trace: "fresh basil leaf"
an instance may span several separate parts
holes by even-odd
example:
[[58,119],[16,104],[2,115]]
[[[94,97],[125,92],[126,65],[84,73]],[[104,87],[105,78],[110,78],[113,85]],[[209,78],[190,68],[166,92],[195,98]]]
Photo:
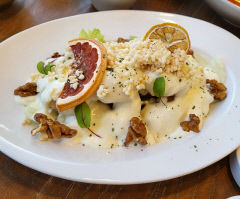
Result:
[[38,71],[42,74],[46,74],[44,68],[44,62],[40,61],[39,63],[38,61],[37,67]]
[[90,127],[91,117],[91,112],[90,108],[86,102],[83,102],[83,103],[75,107],[74,112],[75,112],[75,116],[80,127],[83,128],[88,128]]
[[157,78],[156,78],[154,82],[153,89],[154,94],[156,97],[160,97],[164,96],[165,90],[165,81],[164,77],[159,77]]
[[50,63],[48,63],[45,67],[45,71],[47,75],[50,70],[51,72],[51,68],[54,66],[56,66]]

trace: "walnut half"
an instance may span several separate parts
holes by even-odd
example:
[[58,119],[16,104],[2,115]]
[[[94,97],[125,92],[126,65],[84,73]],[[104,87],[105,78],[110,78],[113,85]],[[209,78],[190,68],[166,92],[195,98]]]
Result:
[[34,82],[27,82],[29,83],[24,84],[26,85],[20,86],[14,90],[14,95],[18,95],[22,97],[25,97],[37,95],[37,84]]
[[39,123],[40,124],[38,128],[33,129],[31,132],[32,136],[34,136],[38,133],[41,133],[44,138],[53,138],[58,139],[63,137],[68,138],[70,138],[76,135],[77,134],[77,130],[69,128],[69,127],[65,125],[58,122],[59,121],[54,121],[51,119],[50,119],[45,115],[40,113],[36,113],[34,116],[35,121]]
[[190,121],[184,121],[180,123],[180,125],[183,129],[185,131],[189,132],[190,130],[196,132],[196,133],[200,132],[199,127],[200,121],[199,117],[194,114],[189,114]]
[[220,83],[217,81],[213,79],[214,80],[210,80],[208,79],[207,78],[206,83],[209,84],[209,89],[211,94],[213,94],[215,100],[220,100],[220,101],[225,99],[227,95],[225,91],[227,90],[227,89],[224,84]]
[[127,146],[133,141],[135,140],[139,142],[140,144],[145,145],[147,144],[146,138],[147,132],[146,128],[142,121],[138,118],[137,117],[133,117],[130,121],[130,125],[128,129],[128,132],[124,145]]

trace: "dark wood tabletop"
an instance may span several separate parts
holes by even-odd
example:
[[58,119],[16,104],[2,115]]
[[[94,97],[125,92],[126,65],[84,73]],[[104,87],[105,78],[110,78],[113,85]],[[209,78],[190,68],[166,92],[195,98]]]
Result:
[[[228,197],[240,194],[240,190],[235,183],[230,171],[228,157],[204,169],[189,175],[175,179],[166,181],[139,185],[96,185],[65,180],[44,174],[26,167],[9,158],[0,152],[0,199],[26,199],[30,198],[45,199],[71,199],[75,198],[88,199],[136,199],[134,198],[145,199],[224,199]],[[17,33],[38,24],[51,20],[63,17],[89,12],[95,12],[96,10],[91,4],[91,0],[15,0],[13,4],[0,8],[0,42]],[[137,0],[132,9],[141,10],[150,10],[176,13],[201,19],[217,25],[231,32],[235,35],[240,38],[240,29],[231,25],[224,20],[217,14],[202,0]]]

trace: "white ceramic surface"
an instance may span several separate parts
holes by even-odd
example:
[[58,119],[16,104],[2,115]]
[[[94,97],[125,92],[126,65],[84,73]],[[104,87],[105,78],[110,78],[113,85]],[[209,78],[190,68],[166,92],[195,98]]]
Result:
[[136,0],[92,0],[92,3],[96,9],[101,11],[104,10],[109,10],[124,9],[128,9],[134,4]]
[[227,198],[228,199],[240,199],[240,195],[236,195],[238,196],[235,196]]
[[240,149],[239,147],[236,151],[231,154],[230,159],[230,168],[233,176],[235,180],[239,187],[240,187]]
[[[0,150],[17,161],[27,166],[45,173],[67,179],[85,182],[115,184],[125,184],[151,182],[169,179],[188,174],[205,167],[219,160],[233,151],[240,145],[240,135],[239,131],[240,125],[239,115],[240,111],[240,95],[239,78],[240,74],[239,65],[240,40],[228,32],[216,26],[200,20],[184,16],[167,13],[140,11],[106,11],[69,17],[45,23],[22,32],[6,40],[0,44],[0,65],[1,69],[0,78],[0,91],[1,95],[0,102]],[[142,36],[153,25],[167,21],[177,23],[188,29],[194,51],[204,53],[211,57],[219,56],[223,58],[227,66],[227,77],[228,96],[226,100],[217,104],[207,119],[201,132],[181,139],[163,142],[149,147],[142,147],[110,149],[94,149],[59,141],[53,142],[42,142],[30,136],[30,127],[25,127],[20,124],[24,116],[22,107],[14,102],[13,89],[23,84],[31,72],[36,71],[36,63],[57,51],[63,52],[68,40],[78,37],[79,33],[82,28],[90,29],[99,27],[107,40],[114,40],[119,36],[127,38],[131,35]],[[204,31],[200,30],[204,27]]]
[[226,19],[232,23],[238,26],[240,26],[240,7],[232,3],[227,0],[206,0],[207,3],[215,10]]

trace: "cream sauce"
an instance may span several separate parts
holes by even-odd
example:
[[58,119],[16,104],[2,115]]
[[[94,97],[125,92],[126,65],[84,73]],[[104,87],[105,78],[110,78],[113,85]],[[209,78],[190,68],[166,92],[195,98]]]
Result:
[[[185,95],[176,95],[175,100],[172,102],[167,103],[165,99],[166,107],[163,103],[147,104],[143,110],[141,114],[144,122],[146,122],[146,126],[148,127],[148,136],[147,138],[149,143],[158,142],[162,139],[175,131],[179,127],[180,123],[188,118],[189,114],[195,114],[199,117],[201,122],[199,127],[201,128],[205,118],[207,116],[209,109],[209,104],[213,102],[213,98],[208,92],[206,87],[201,87],[201,85],[196,85],[189,90]],[[178,136],[178,134],[174,136]]]
[[104,95],[100,95],[97,93],[98,98],[101,102],[106,103],[113,103],[126,102],[130,100],[129,96],[126,95],[123,91],[121,82],[124,82],[124,80],[122,80],[116,75],[115,75],[113,71],[112,73],[107,71],[103,79],[102,85],[107,89],[107,93]]
[[38,93],[36,96],[22,97],[16,96],[16,101],[24,106],[25,106],[25,113],[26,119],[28,119],[33,120],[33,116],[37,113],[42,113],[52,117],[55,119],[56,117],[57,112],[55,102],[61,91],[64,85],[64,82],[59,82],[61,81],[56,80],[49,82],[47,78],[39,78],[37,82],[37,89]]
[[[188,90],[191,84],[191,80],[190,79],[188,80],[184,78],[179,78],[175,75],[171,74],[165,74],[163,72],[161,76],[164,77],[165,81],[165,96],[172,96],[180,92],[183,92]],[[153,96],[154,96],[153,89],[153,85],[156,78],[160,77],[157,73],[153,72],[149,72],[148,74],[149,80],[147,84],[146,82],[146,90]]]
[[124,102],[114,104],[113,109],[111,109],[108,105],[96,100],[96,96],[87,100],[88,105],[90,106],[91,112],[91,124],[90,128],[96,133],[103,138],[99,138],[92,134],[91,134],[89,130],[79,127],[76,120],[74,115],[73,110],[68,111],[60,113],[58,120],[62,122],[72,128],[77,129],[79,133],[72,140],[76,143],[81,143],[86,145],[95,147],[99,146],[108,148],[111,147],[122,146],[125,140],[128,130],[129,122],[132,117],[139,117],[141,108],[141,101],[137,92],[131,95],[131,100]]

